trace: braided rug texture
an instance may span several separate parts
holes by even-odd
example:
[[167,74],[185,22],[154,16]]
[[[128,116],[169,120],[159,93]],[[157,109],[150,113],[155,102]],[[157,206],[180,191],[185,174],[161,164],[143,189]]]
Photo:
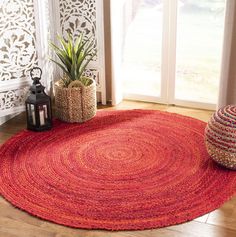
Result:
[[204,130],[206,126],[204,122],[188,117],[171,113],[148,110],[132,110],[128,111],[101,111],[91,120],[82,124],[69,124],[55,120],[53,129],[42,133],[23,131],[6,142],[0,149],[0,193],[15,206],[41,218],[57,223],[72,227],[92,229],[125,230],[140,230],[167,226],[188,221],[200,216],[219,207],[235,193],[236,187],[236,173],[219,166],[210,158],[204,145]]

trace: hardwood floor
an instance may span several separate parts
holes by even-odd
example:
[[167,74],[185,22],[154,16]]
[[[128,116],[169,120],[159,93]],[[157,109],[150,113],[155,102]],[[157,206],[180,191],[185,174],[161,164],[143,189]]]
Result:
[[[0,198],[0,237],[155,237],[159,236],[168,237],[236,237],[236,196],[227,202],[220,208],[212,212],[187,223],[165,228],[141,231],[123,231],[115,232],[92,230],[85,230],[69,228],[48,222],[34,217],[16,208],[15,208],[1,197]],[[115,107],[101,106],[100,109],[112,110],[117,109],[160,109],[158,110],[173,112],[197,118],[207,122],[213,111],[200,110],[177,107],[148,103],[126,101]],[[0,127],[0,144],[4,143],[9,138],[16,133],[25,128],[25,115],[22,113],[16,117],[1,126]]]

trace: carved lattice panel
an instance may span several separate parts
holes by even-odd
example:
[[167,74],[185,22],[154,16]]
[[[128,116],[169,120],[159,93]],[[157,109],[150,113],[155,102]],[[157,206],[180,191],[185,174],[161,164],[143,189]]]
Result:
[[97,91],[100,91],[101,89],[100,83],[99,72],[97,69],[86,69],[84,73],[84,76],[89,77],[95,80],[96,81]]
[[0,3],[0,117],[18,112],[24,110],[24,104],[31,81],[29,75],[29,70],[34,66],[39,65],[39,60],[37,46],[40,45],[36,30],[37,26],[36,22],[37,17],[35,15],[35,4],[37,0],[29,0],[25,1],[19,0],[1,0]]
[[29,87],[26,87],[22,88],[13,90],[3,91],[0,92],[0,110],[9,110],[16,107],[24,106],[26,97],[27,97],[29,89]]
[[[73,38],[77,38],[82,32],[84,35],[85,39],[93,39],[94,41],[94,52],[97,48],[96,25],[96,0],[76,0],[78,1],[70,0],[59,0],[60,22],[61,29],[62,33],[62,34],[66,39],[68,33],[72,34]],[[93,61],[97,61],[97,57],[94,57]]]
[[26,80],[28,77],[27,71],[33,66],[38,64],[38,59],[36,49],[36,30],[34,12],[34,4],[33,0],[21,1],[23,0],[2,0],[0,3],[0,82],[18,79],[21,80]]

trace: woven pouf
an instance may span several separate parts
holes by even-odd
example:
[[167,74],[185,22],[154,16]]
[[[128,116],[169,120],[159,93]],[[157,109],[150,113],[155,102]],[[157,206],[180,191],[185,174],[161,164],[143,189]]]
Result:
[[231,169],[236,170],[236,105],[229,105],[220,109],[213,114],[205,130],[205,142],[207,150],[212,159],[221,165]]

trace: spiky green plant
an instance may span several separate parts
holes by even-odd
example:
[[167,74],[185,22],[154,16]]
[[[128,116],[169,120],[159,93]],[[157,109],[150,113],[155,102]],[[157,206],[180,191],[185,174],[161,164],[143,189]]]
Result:
[[84,71],[89,63],[94,57],[96,54],[96,50],[93,49],[94,42],[90,39],[85,40],[83,34],[80,34],[78,38],[73,41],[71,34],[68,34],[68,40],[63,39],[61,36],[57,36],[60,44],[60,47],[51,42],[50,44],[53,50],[56,54],[60,62],[50,59],[61,68],[66,76],[66,77],[62,78],[65,87],[69,87],[68,86],[70,82],[76,80],[80,80],[85,86],[89,85],[90,81],[83,76]]

